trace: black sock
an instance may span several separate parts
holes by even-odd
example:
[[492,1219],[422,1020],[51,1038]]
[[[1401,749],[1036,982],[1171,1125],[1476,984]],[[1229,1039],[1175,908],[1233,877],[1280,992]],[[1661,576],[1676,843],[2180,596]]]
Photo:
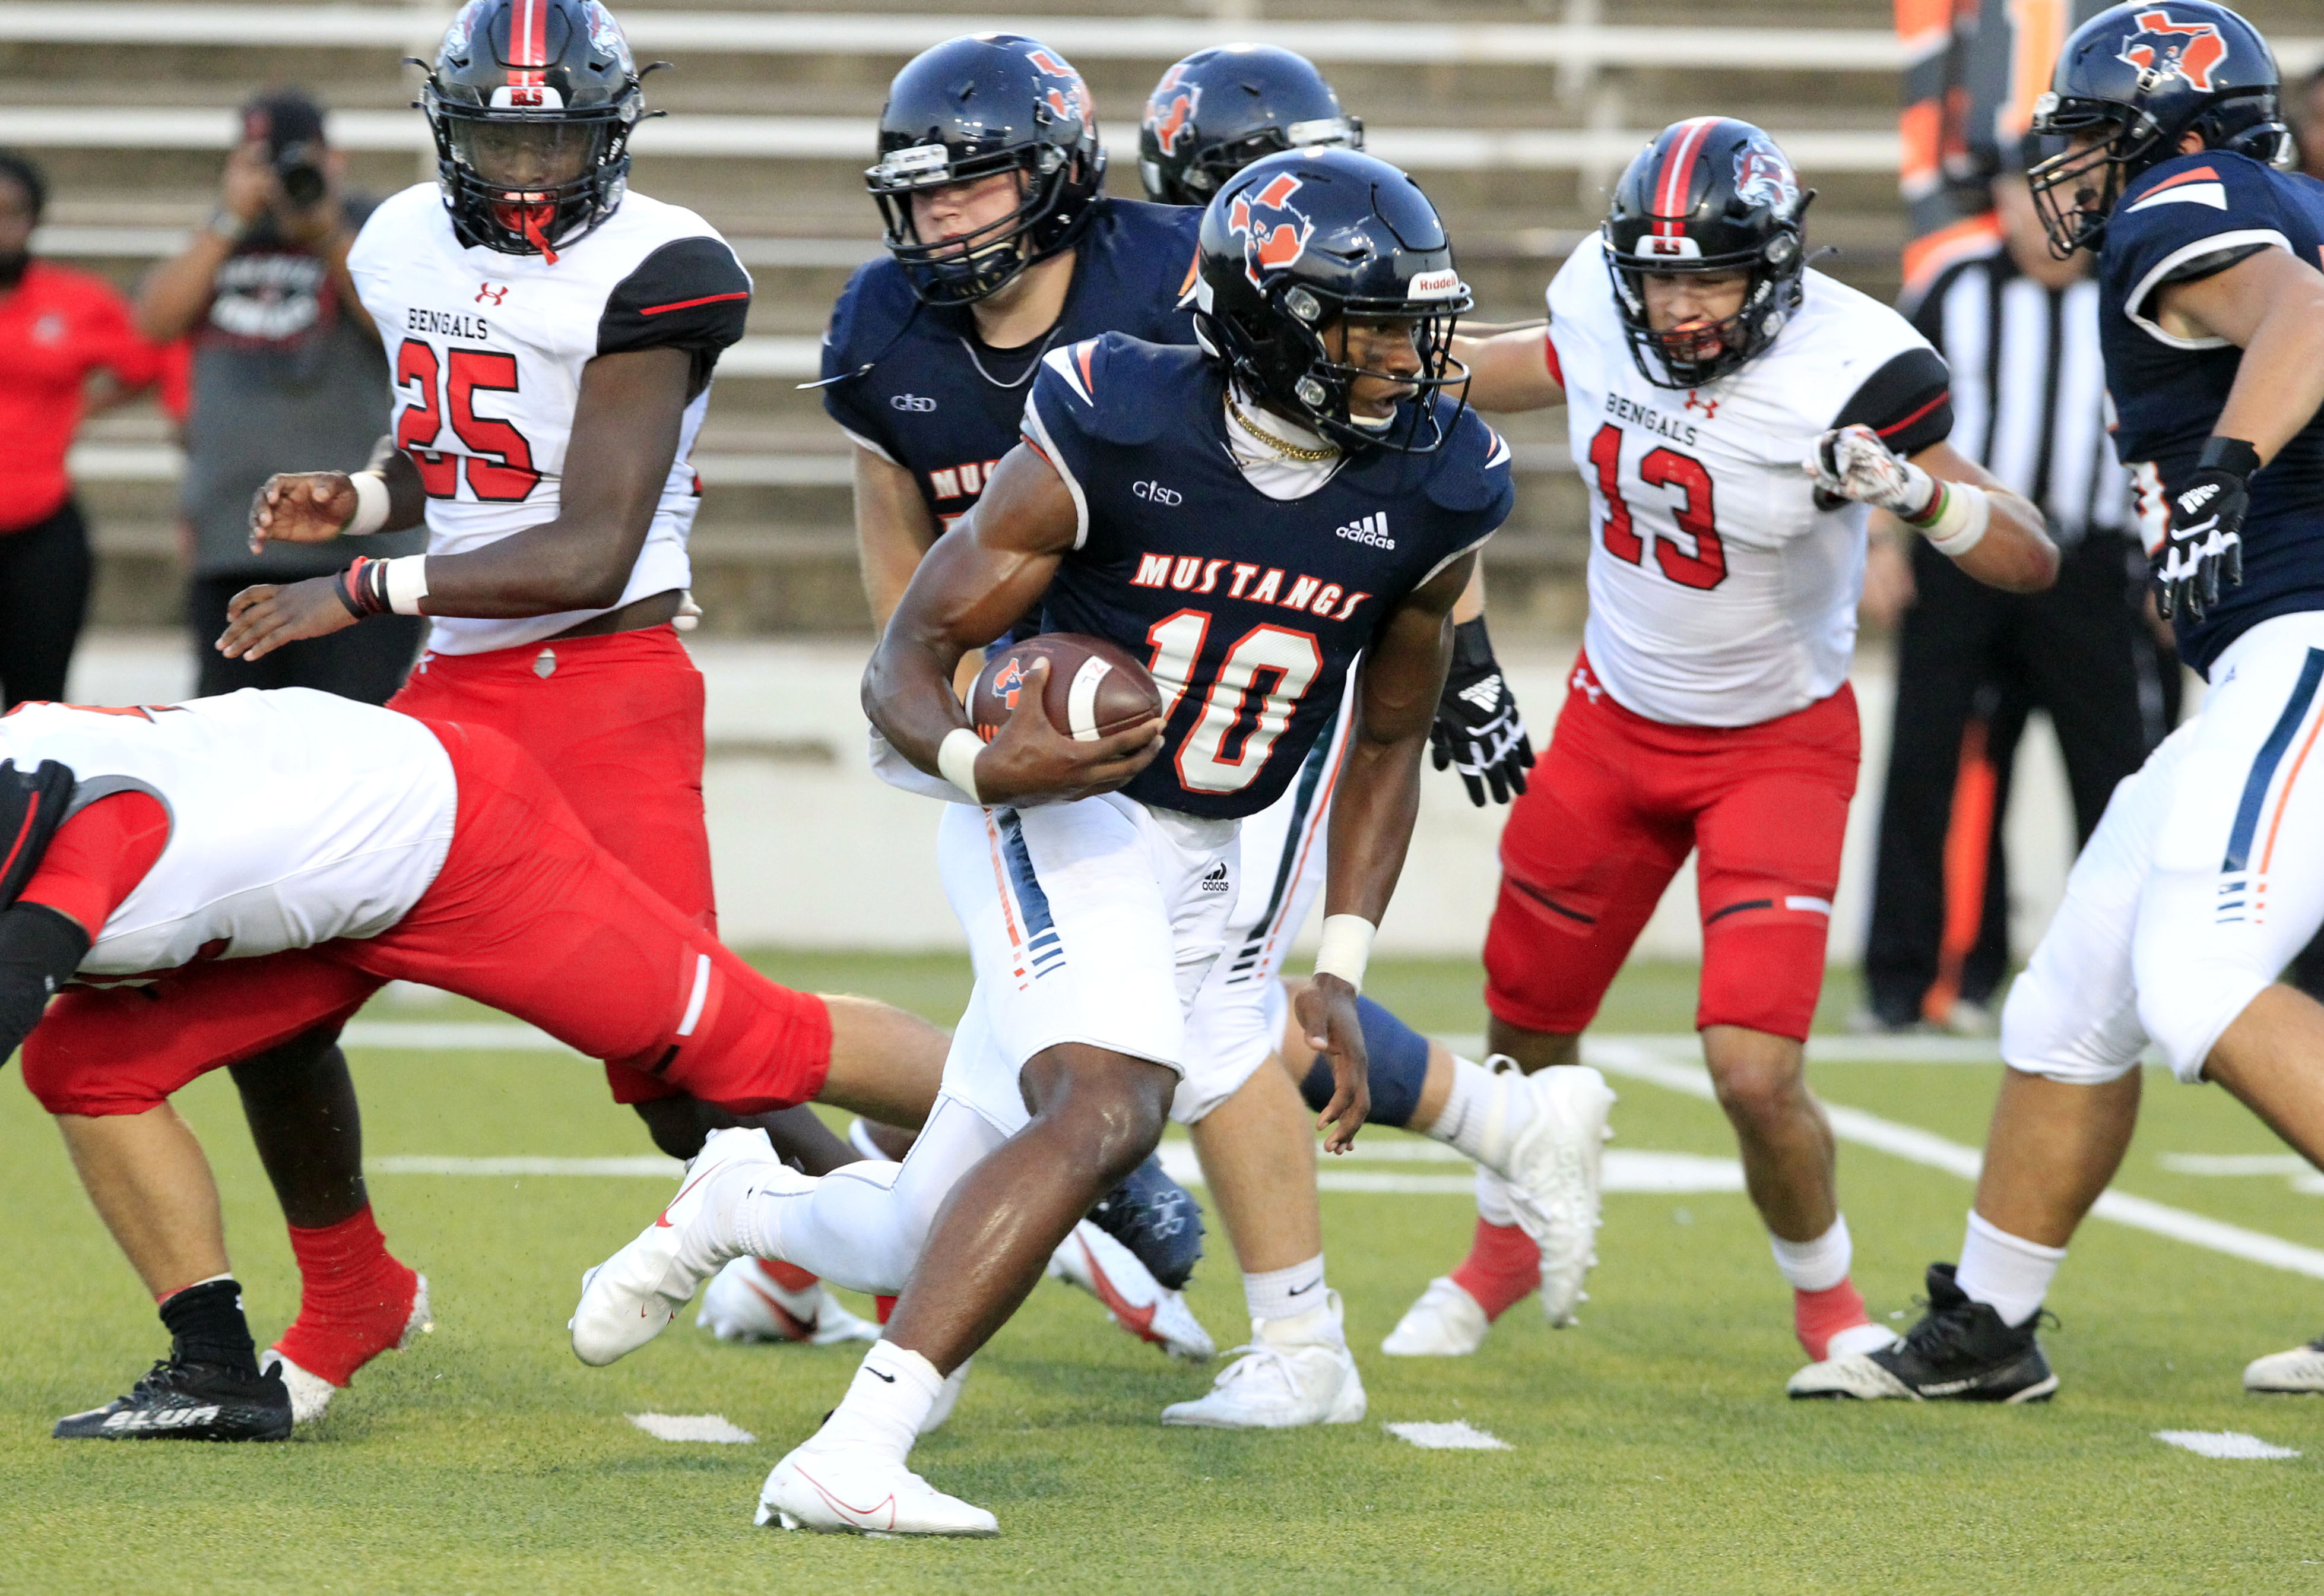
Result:
[[254,1341],[244,1318],[238,1283],[230,1278],[207,1281],[174,1293],[160,1305],[159,1315],[173,1339],[173,1356],[181,1361],[223,1367],[254,1380],[258,1374]]

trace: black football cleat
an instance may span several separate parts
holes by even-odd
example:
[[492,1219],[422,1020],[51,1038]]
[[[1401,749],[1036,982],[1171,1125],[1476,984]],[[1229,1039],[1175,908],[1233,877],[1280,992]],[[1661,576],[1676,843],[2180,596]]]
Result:
[[1149,1156],[1128,1178],[1088,1212],[1089,1220],[1128,1248],[1163,1287],[1173,1291],[1184,1288],[1203,1252],[1203,1210],[1194,1196],[1164,1172],[1157,1157]]
[[1953,1264],[1940,1262],[1929,1267],[1927,1312],[1897,1345],[1884,1350],[1834,1358],[1803,1369],[1788,1381],[1787,1393],[1794,1398],[1901,1399],[2020,1403],[2048,1400],[2060,1385],[2034,1336],[2041,1314],[2019,1326],[2006,1326],[1991,1305],[1970,1301],[1955,1283]]
[[52,1433],[55,1438],[122,1440],[164,1439],[223,1442],[286,1440],[291,1435],[293,1418],[290,1392],[278,1373],[249,1376],[217,1365],[183,1361],[172,1358],[158,1361],[128,1394],[102,1407],[59,1419]]

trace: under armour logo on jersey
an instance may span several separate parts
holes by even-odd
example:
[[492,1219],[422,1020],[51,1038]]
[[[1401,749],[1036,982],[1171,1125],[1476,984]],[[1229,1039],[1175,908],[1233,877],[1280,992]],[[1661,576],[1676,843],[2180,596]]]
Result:
[[1502,697],[1503,687],[1501,678],[1497,674],[1481,679],[1459,692],[1456,696],[1483,713],[1489,714],[1494,710]]
[[1702,399],[1697,390],[1690,390],[1683,408],[1691,411],[1700,410],[1707,420],[1714,418],[1716,411],[1721,401],[1715,399]]
[[1200,891],[1206,893],[1224,892],[1230,889],[1230,873],[1228,864],[1222,860],[1203,879],[1200,884]]
[[1392,551],[1397,546],[1389,535],[1386,512],[1369,514],[1356,521],[1335,529],[1335,534],[1344,539]]
[[1577,666],[1569,684],[1573,689],[1584,693],[1592,704],[1596,703],[1602,695],[1603,688],[1594,681],[1586,667]]
[[489,303],[496,307],[501,306],[510,290],[509,285],[494,285],[487,281],[480,283],[479,290],[475,297],[475,303]]

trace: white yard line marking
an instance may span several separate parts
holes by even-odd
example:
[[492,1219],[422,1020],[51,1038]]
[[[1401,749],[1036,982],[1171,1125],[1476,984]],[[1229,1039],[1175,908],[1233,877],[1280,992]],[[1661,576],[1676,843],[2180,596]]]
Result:
[[1422,1449],[1511,1450],[1510,1444],[1462,1421],[1441,1422],[1416,1422],[1386,1423],[1383,1427],[1393,1435]]
[[2245,1433],[2168,1430],[2155,1432],[2153,1438],[2209,1458],[2233,1460],[2273,1460],[2294,1459],[2302,1455],[2300,1451],[2277,1446]]
[[[2092,1215],[2230,1256],[2324,1280],[2324,1251],[2118,1191],[2108,1191],[2093,1205]],[[1974,1181],[1981,1167],[1981,1152],[1919,1129],[1827,1102],[1825,1110],[1837,1137]],[[1606,1073],[1642,1080],[1708,1101],[1714,1096],[1708,1075],[1699,1065],[1671,1062],[1665,1047],[1640,1046],[1641,1038],[1585,1038],[1583,1058]]]
[[392,1156],[367,1160],[366,1173],[471,1176],[571,1176],[677,1178],[685,1167],[678,1160],[659,1156],[595,1158]]
[[650,1412],[626,1416],[634,1425],[657,1438],[668,1442],[747,1444],[754,1444],[757,1437],[730,1422],[723,1415],[669,1415]]

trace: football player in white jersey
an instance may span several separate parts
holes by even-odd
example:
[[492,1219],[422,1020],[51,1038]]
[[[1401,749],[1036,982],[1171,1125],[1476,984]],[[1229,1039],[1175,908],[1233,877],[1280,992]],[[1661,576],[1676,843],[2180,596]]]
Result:
[[[2047,586],[2057,566],[2039,511],[1950,448],[1948,372],[1902,316],[1806,266],[1801,221],[1808,199],[1787,158],[1761,130],[1735,119],[1700,117],[1669,126],[1632,162],[1617,186],[1609,221],[1576,250],[1550,285],[1546,331],[1516,331],[1469,347],[1471,401],[1486,411],[1567,405],[1573,454],[1592,488],[1586,637],[1551,744],[1503,835],[1501,892],[1486,944],[1488,1047],[1531,1070],[1572,1062],[1605,990],[1687,853],[1696,851],[1705,949],[1696,1029],[1781,1272],[1794,1290],[1796,1331],[1810,1357],[1889,1343],[1849,1278],[1851,1246],[1837,1202],[1832,1136],[1803,1076],[1803,1046],[1821,987],[1826,936],[1859,744],[1848,675],[1871,504],[1894,511],[1979,581],[2019,592]],[[1529,1280],[1534,1247],[1515,1227],[1485,1226],[1462,1268],[1432,1283],[1397,1333],[1409,1351],[1466,1354]]]
[[[254,504],[254,539],[299,540],[427,522],[429,552],[387,561],[357,560],[338,577],[250,588],[234,599],[222,650],[249,659],[387,610],[430,616],[429,649],[394,706],[497,727],[535,754],[602,843],[683,913],[715,929],[715,904],[702,805],[702,681],[678,641],[690,579],[686,547],[700,490],[689,460],[718,354],[742,336],[752,284],[722,236],[696,213],[628,190],[628,136],[644,113],[637,69],[616,22],[596,0],[471,0],[447,30],[422,95],[438,155],[438,177],[379,206],[350,254],[350,272],[389,352],[398,413],[374,470],[278,476]],[[392,1305],[355,1315],[338,1305],[409,1294],[411,1275],[388,1255],[363,1197],[352,1087],[330,1035],[300,1038],[236,1070],[255,1137],[282,1198],[309,1300],[277,1350],[294,1369],[341,1386],[392,1329]],[[633,1104],[666,1152],[689,1157],[703,1135],[703,1112],[664,1082],[618,1066],[607,1072],[614,1100]],[[776,1121],[788,1149],[825,1167],[853,1156],[803,1112]],[[346,1124],[342,1137],[316,1137],[316,1123]]]
[[[421,980],[529,1019],[584,1054],[643,1071],[733,1115],[752,1115],[819,1098],[903,1123],[918,1122],[933,1102],[941,1072],[922,1048],[925,1022],[868,1000],[795,993],[761,976],[610,856],[532,758],[491,727],[404,715],[307,689],[244,692],[152,710],[30,705],[0,722],[0,1057],[23,1043],[26,1084],[57,1119],[90,1197],[154,1296],[173,1338],[172,1354],[116,1403],[60,1422],[60,1438],[280,1439],[290,1433],[300,1392],[292,1371],[261,1373],[226,1259],[217,1193],[198,1145],[167,1100],[198,1076],[320,1026],[332,1032],[387,980]],[[425,1282],[398,1301],[391,1347],[429,1325]]]

